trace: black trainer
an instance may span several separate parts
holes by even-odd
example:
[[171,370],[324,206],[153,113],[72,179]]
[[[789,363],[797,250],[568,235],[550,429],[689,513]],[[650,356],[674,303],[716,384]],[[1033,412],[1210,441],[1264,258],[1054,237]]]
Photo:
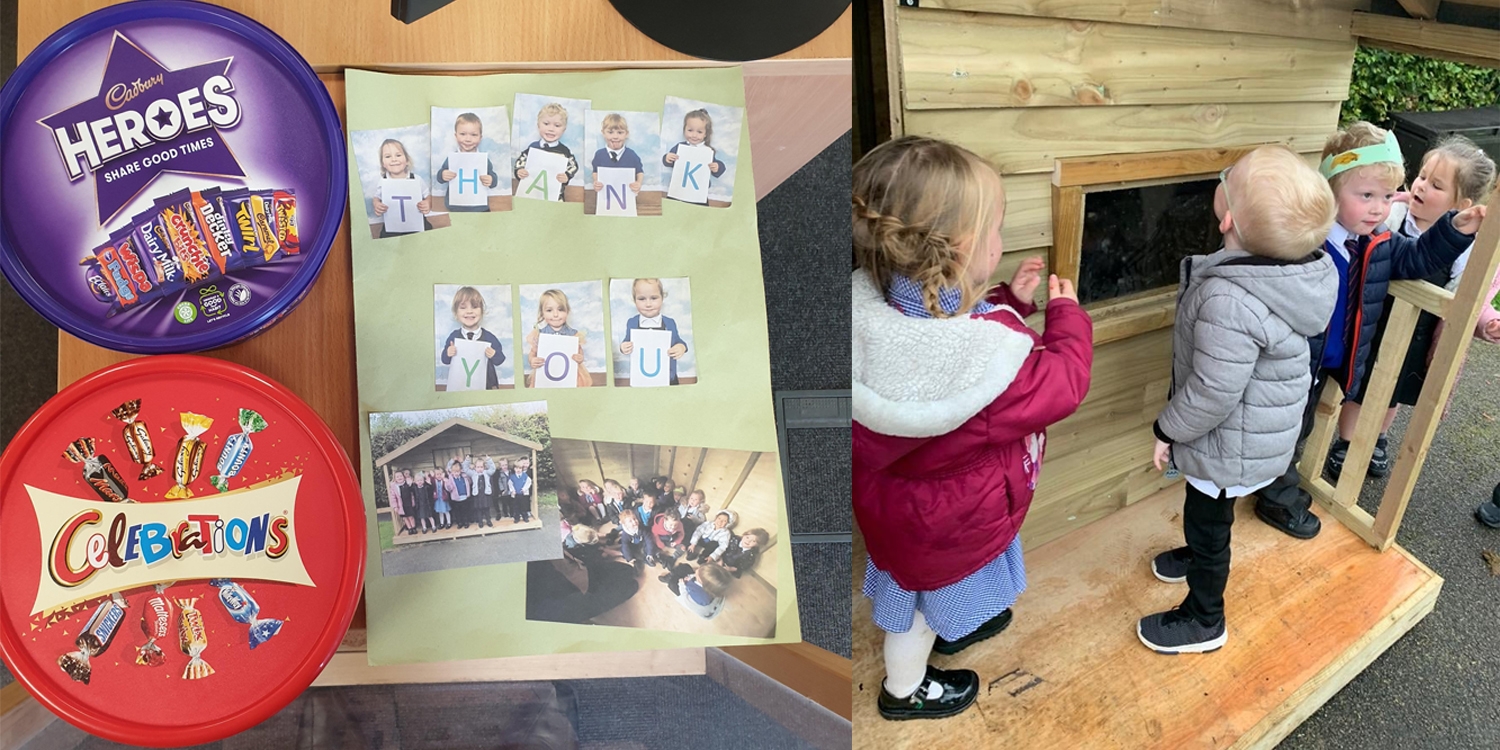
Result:
[[1475,512],[1475,518],[1490,528],[1500,529],[1500,484],[1497,484],[1493,492],[1491,501],[1480,505]]
[[1154,557],[1151,564],[1153,574],[1158,580],[1168,583],[1182,583],[1186,581],[1187,570],[1192,558],[1192,552],[1188,547],[1185,546],[1163,552]]
[[1306,540],[1314,538],[1321,531],[1321,523],[1318,517],[1308,509],[1299,509],[1293,510],[1266,502],[1263,498],[1257,496],[1255,506],[1256,516],[1269,525],[1293,537]]
[[1339,480],[1343,466],[1347,457],[1349,442],[1339,438],[1335,438],[1325,460],[1324,475],[1331,483],[1336,484]]
[[924,679],[913,694],[905,698],[897,698],[882,687],[877,705],[881,716],[888,720],[930,719],[950,717],[962,712],[975,702],[978,695],[979,679],[976,672],[969,670],[941,670],[929,665]]
[[1381,478],[1385,477],[1390,473],[1391,461],[1387,436],[1383,432],[1378,438],[1372,455],[1368,471],[1370,476]]
[[936,638],[933,648],[935,652],[944,655],[956,654],[970,646],[994,636],[1006,629],[1011,622],[1013,615],[1011,609],[1007,608],[980,626],[973,632],[955,641],[947,641],[940,637]]
[[1143,617],[1138,623],[1137,634],[1142,643],[1155,652],[1172,655],[1186,653],[1205,653],[1217,650],[1223,646],[1227,639],[1227,629],[1223,619],[1216,626],[1205,626],[1179,608]]

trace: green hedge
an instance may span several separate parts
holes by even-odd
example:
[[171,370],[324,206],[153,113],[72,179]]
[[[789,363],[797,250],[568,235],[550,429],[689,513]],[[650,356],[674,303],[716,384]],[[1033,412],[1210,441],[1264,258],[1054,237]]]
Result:
[[1388,126],[1390,113],[1421,111],[1442,111],[1495,105],[1500,102],[1500,70],[1432,59],[1411,54],[1364,47],[1356,49],[1348,100],[1344,102],[1341,113],[1341,125],[1362,119],[1383,126]]

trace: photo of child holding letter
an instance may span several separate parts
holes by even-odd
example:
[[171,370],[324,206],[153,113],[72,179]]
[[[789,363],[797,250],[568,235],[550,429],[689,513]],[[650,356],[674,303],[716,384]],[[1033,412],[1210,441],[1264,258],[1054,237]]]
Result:
[[349,144],[359,175],[371,237],[377,239],[405,236],[452,225],[446,211],[437,211],[432,205],[426,176],[430,162],[428,126],[423,125],[351,132]]
[[436,349],[436,390],[442,391],[514,389],[514,353],[509,285],[467,286],[440,284],[434,286],[434,338]]
[[652,151],[660,145],[660,113],[611,110],[588,110],[585,139],[585,153],[592,155],[588,160],[584,210],[587,215],[614,216],[658,216],[664,193],[659,169],[647,167],[646,161],[654,158]]
[[509,120],[506,106],[461,108],[431,107],[431,122],[433,206],[456,213],[504,211],[511,210],[511,182],[501,178],[510,163]]
[[743,112],[743,108],[667,96],[662,118],[661,155],[659,162],[663,168],[662,175],[667,182],[667,197],[676,200],[714,207],[728,207],[732,201]]
[[590,101],[528,94],[516,94],[514,104],[515,112],[511,135],[513,159],[513,194],[518,197],[551,202],[582,202],[584,188],[580,156],[584,149],[583,129]]
[[612,325],[615,386],[622,387],[656,387],[697,383],[697,376],[689,278],[666,278],[612,279],[610,283],[610,310]]
[[603,298],[600,281],[521,285],[520,290],[520,308],[525,332],[522,343],[528,388],[577,388],[605,385]]

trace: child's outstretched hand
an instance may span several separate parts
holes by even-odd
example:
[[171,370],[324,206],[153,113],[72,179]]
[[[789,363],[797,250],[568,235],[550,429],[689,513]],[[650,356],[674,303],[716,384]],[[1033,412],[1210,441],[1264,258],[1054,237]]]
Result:
[[686,345],[680,343],[670,347],[667,353],[670,358],[675,360],[681,358],[685,353],[687,349]]
[[641,189],[642,185],[642,180],[639,179],[629,184],[631,189],[633,193],[639,193]]
[[1022,301],[1029,301],[1033,299],[1036,288],[1040,283],[1040,272],[1044,266],[1044,260],[1039,256],[1025,259],[1015,273],[1010,283],[1011,292]]
[[451,358],[456,356],[456,343],[450,342],[447,348],[446,352],[447,356]]
[[449,182],[456,178],[456,171],[449,169],[451,170],[443,170],[440,174],[441,181]]
[[711,174],[717,175],[720,171],[720,166],[718,162],[711,162],[709,166]]
[[560,182],[566,184],[569,180],[567,173],[561,173],[556,175],[556,179]]
[[430,199],[423,199],[416,204],[419,212],[424,215],[430,213]]
[[493,347],[487,346],[485,353],[486,358],[493,358],[495,351]]
[[1171,445],[1156,438],[1153,462],[1155,468],[1160,471],[1164,471],[1168,463],[1170,454]]
[[526,179],[529,175],[529,171],[524,168],[519,168],[521,169],[516,170],[516,176],[520,179]]
[[1055,274],[1049,275],[1049,300],[1055,300],[1060,298],[1072,300],[1075,304],[1078,300],[1071,280],[1064,278],[1060,278]]
[[584,356],[582,352],[580,352],[575,354],[571,357],[574,361],[581,364],[584,360]]
[[484,174],[486,175],[481,175],[479,179],[481,184],[486,187],[491,187],[494,182],[494,178],[488,174]]
[[1465,234],[1477,234],[1486,216],[1487,210],[1485,205],[1476,204],[1462,211],[1455,215],[1452,222],[1455,229]]
[[372,198],[373,209],[376,216],[382,216],[389,209],[380,198]]
[[530,358],[530,362],[533,369],[537,369],[543,367],[544,361],[541,357],[532,356]]
[[623,354],[628,355],[632,353],[633,349],[633,342],[629,341],[625,341],[621,343],[620,349]]
[[603,186],[602,181],[597,178],[594,181],[594,189],[596,192],[602,190]]

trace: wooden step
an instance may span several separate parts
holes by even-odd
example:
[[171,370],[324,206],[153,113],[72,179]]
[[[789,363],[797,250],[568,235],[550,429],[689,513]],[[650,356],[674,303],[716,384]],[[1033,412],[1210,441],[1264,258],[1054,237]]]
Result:
[[[933,656],[935,666],[977,670],[983,684],[977,705],[955,718],[933,721],[891,722],[880,719],[875,706],[883,675],[882,634],[870,620],[870,602],[859,594],[864,566],[854,567],[854,722],[856,747],[935,747],[960,736],[969,748],[1271,748],[1432,610],[1443,580],[1399,546],[1380,553],[1325,513],[1321,535],[1309,541],[1294,540],[1256,519],[1251,498],[1238,500],[1231,575],[1227,591],[1228,643],[1220,651],[1202,655],[1163,656],[1146,649],[1135,635],[1138,618],[1180,604],[1187,587],[1161,583],[1150,574],[1150,560],[1158,552],[1181,545],[1181,483],[1027,553],[1029,587],[1014,607],[1015,621],[1005,633],[951,657]],[[857,560],[862,556],[863,542],[856,534]]]

